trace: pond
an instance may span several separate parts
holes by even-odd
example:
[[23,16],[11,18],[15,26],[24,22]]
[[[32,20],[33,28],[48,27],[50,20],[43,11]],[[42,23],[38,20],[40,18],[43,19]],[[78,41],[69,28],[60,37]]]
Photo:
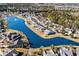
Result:
[[6,18],[6,19],[8,23],[8,28],[10,29],[17,30],[22,32],[26,35],[28,39],[31,44],[31,47],[34,48],[38,48],[42,46],[47,47],[47,46],[56,45],[72,45],[79,46],[79,43],[69,40],[67,40],[67,39],[62,37],[58,37],[46,39],[41,37],[35,33],[29,28],[28,27],[25,23],[26,22],[22,19],[17,17],[11,16],[9,17]]

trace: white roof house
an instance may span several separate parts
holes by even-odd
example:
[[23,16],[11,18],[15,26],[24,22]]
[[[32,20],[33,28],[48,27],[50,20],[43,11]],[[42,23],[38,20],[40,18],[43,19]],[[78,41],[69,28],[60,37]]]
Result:
[[62,56],[72,56],[72,51],[71,51],[64,47],[63,46],[60,50],[61,57]]
[[50,50],[45,52],[44,50],[43,52],[43,56],[56,56],[58,55],[54,53],[52,49],[50,49]]
[[44,52],[46,51],[43,51],[43,56],[47,56],[48,55]]
[[50,31],[46,29],[44,32],[45,34],[49,34],[50,32]]
[[67,34],[69,35],[72,34],[72,29],[67,28],[64,29],[66,33]]
[[5,48],[1,50],[0,51],[0,56],[17,56],[18,54],[18,52],[14,49]]
[[31,16],[25,16],[30,20],[31,20]]
[[75,38],[79,38],[79,34],[73,34],[74,39]]
[[21,39],[20,35],[16,34],[18,33],[13,34],[12,32],[12,34],[8,32],[6,33],[7,32],[3,33],[0,33],[0,47],[7,47],[19,45],[18,43],[20,38]]
[[40,25],[38,25],[39,30],[43,30],[41,29],[45,28]]
[[76,51],[77,56],[79,56],[79,48],[77,48]]
[[1,27],[3,26],[1,20],[0,23],[0,31],[1,33],[4,29]]
[[43,31],[45,32],[44,33],[49,35],[50,34],[55,34],[55,32],[47,29]]

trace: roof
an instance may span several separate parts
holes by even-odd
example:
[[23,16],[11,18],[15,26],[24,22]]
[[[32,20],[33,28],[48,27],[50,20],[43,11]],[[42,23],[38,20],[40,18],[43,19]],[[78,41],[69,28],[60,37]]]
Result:
[[47,29],[43,32],[46,34],[55,34],[55,32]]
[[18,55],[18,52],[14,49],[5,48],[0,50],[0,55],[3,56],[9,56]]

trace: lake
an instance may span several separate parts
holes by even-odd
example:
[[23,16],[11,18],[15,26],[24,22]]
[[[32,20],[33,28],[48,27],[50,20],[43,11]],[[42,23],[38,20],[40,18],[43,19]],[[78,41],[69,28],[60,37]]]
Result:
[[17,17],[11,16],[9,17],[6,18],[6,19],[8,23],[8,28],[10,29],[17,30],[22,32],[26,35],[28,39],[31,44],[31,47],[34,48],[38,48],[42,46],[47,47],[47,46],[56,45],[72,45],[79,46],[79,43],[69,40],[67,40],[67,39],[62,37],[58,37],[46,39],[41,37],[35,33],[29,28],[28,27],[25,23],[26,22],[22,19]]

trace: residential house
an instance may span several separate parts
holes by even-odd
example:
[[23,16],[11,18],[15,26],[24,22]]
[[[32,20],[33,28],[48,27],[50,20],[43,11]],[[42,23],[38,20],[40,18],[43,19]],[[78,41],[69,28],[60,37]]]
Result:
[[5,49],[0,49],[0,56],[18,56],[19,53],[14,49],[4,48]]
[[50,35],[51,34],[55,34],[55,32],[51,30],[46,29],[45,31],[44,29],[44,33]]

